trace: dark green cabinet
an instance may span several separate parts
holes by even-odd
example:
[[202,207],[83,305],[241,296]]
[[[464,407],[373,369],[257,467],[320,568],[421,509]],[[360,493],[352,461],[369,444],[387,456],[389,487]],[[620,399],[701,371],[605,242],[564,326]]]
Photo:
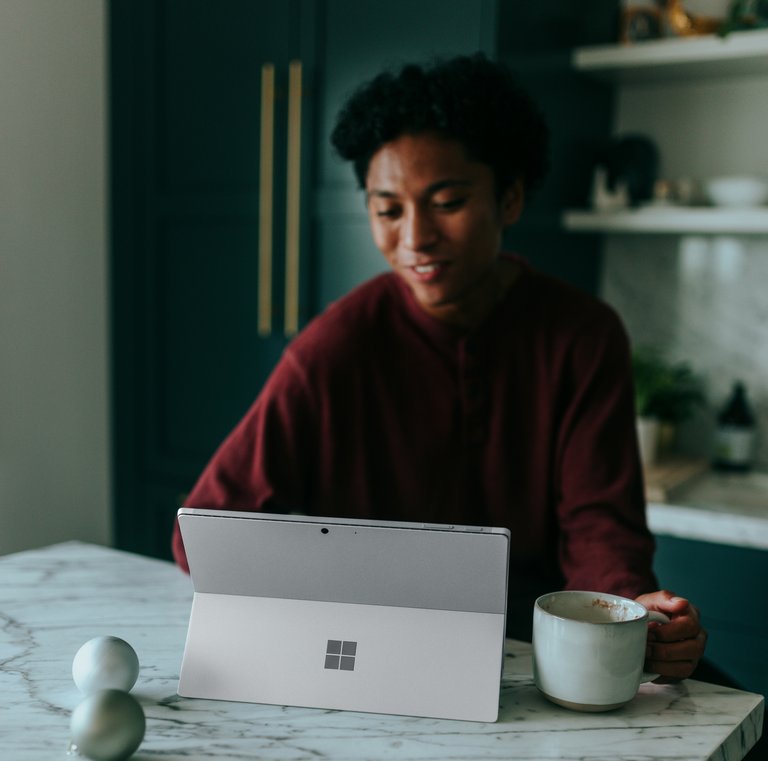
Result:
[[[313,116],[310,98],[314,68],[315,4],[298,0],[115,0],[110,4],[112,197],[112,255],[115,536],[118,547],[166,557],[174,512],[213,451],[245,411],[286,345],[286,320],[304,323],[309,312],[306,266],[287,272],[285,251],[290,242],[299,253],[305,248],[308,226],[307,203],[288,181],[289,161],[308,189],[312,143],[309,136]],[[294,313],[286,315],[289,298]],[[272,269],[265,279],[265,261]]]
[[768,551],[662,536],[657,539],[655,570],[662,586],[690,599],[700,608],[704,626],[708,630],[707,659],[743,689],[768,695],[768,614],[763,603],[765,596],[763,584],[768,577]]

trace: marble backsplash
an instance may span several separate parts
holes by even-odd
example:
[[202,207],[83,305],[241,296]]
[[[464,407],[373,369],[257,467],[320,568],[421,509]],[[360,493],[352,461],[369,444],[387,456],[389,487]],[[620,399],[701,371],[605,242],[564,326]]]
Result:
[[619,311],[635,346],[654,345],[670,360],[688,362],[705,383],[708,404],[680,428],[676,445],[682,453],[701,456],[710,456],[717,411],[723,406],[734,380],[741,380],[746,384],[750,401],[758,421],[756,468],[768,470],[768,281],[768,236],[670,236],[662,235],[616,236],[606,238],[601,297]]

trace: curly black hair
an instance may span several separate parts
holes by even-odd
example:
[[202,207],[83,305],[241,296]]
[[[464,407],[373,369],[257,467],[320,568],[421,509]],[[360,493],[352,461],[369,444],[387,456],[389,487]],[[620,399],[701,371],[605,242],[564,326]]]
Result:
[[499,195],[519,178],[528,194],[540,184],[547,172],[549,131],[537,106],[506,65],[489,60],[483,53],[435,61],[426,65],[407,64],[397,72],[383,72],[354,92],[339,113],[331,138],[332,145],[343,159],[352,161],[358,184],[364,189],[370,160],[382,145],[404,134],[434,132],[462,143],[470,159],[489,165],[494,172],[496,190]]

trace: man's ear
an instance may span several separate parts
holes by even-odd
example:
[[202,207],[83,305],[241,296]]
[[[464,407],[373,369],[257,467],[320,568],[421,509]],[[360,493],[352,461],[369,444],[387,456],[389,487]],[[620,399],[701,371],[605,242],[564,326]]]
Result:
[[518,178],[514,183],[506,189],[502,195],[500,207],[502,222],[504,226],[511,225],[517,222],[523,210],[524,205],[525,195],[522,179]]

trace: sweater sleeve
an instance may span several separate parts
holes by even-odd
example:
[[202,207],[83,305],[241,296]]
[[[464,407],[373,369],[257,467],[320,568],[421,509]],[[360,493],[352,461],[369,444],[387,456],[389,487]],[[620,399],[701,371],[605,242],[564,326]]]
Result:
[[[305,373],[290,348],[285,353],[249,411],[220,446],[204,470],[185,502],[185,507],[230,510],[288,512],[304,504],[310,453],[315,448],[313,418],[315,414]],[[177,519],[172,538],[172,555],[180,567],[188,573],[189,568]]]
[[571,391],[558,442],[559,502],[559,556],[567,588],[606,591],[630,597],[655,590],[658,586],[652,570],[654,540],[646,525],[643,481],[636,436],[629,341],[619,320],[611,310],[603,313],[600,325],[583,333],[573,348],[569,363]]

